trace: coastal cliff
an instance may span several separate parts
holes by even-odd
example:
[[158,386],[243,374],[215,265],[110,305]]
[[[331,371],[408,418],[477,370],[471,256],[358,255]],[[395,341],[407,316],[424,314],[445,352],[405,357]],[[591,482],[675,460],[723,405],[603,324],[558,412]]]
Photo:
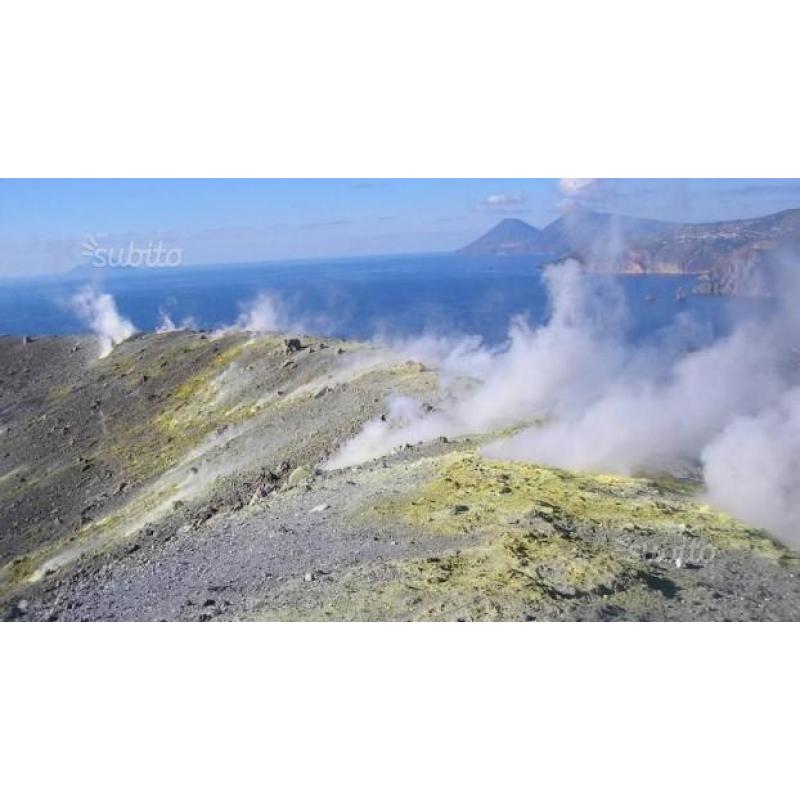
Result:
[[794,209],[759,218],[711,223],[679,224],[601,213],[585,209],[573,209],[546,227],[537,229],[519,220],[505,220],[485,235],[460,251],[465,255],[484,256],[510,255],[527,256],[556,261],[568,258],[575,258],[592,271],[626,274],[693,275],[698,277],[697,292],[703,294],[736,295],[759,297],[771,296],[780,290],[780,275],[784,269],[791,269],[800,255],[800,210]]

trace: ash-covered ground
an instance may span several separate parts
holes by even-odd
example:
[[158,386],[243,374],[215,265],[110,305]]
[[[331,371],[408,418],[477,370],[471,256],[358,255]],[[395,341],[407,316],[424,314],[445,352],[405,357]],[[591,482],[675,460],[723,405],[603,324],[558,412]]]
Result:
[[388,455],[343,469],[323,469],[326,461],[370,421],[379,420],[393,394],[417,398],[433,412],[446,398],[435,371],[371,345],[304,336],[298,348],[280,336],[176,332],[134,336],[100,359],[100,344],[93,337],[0,337],[0,617],[9,620],[800,620],[799,557],[758,531],[704,504],[698,484],[668,476],[635,478],[579,473],[484,457],[481,447],[514,431],[405,443]]

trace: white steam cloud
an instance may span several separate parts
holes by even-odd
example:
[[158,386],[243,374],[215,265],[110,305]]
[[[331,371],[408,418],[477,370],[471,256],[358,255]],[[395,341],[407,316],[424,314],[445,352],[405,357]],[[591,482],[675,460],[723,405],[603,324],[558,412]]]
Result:
[[220,336],[235,332],[244,332],[256,334],[263,333],[272,333],[280,331],[288,331],[290,327],[287,317],[279,300],[266,292],[260,292],[254,299],[240,305],[240,313],[233,324],[216,328],[212,336]]
[[161,308],[159,314],[159,323],[154,332],[161,334],[185,330],[197,330],[197,324],[194,318],[190,316],[186,317],[178,323],[175,323],[169,314]]
[[736,418],[706,446],[701,454],[710,501],[744,519],[750,519],[772,531],[787,542],[796,546],[800,541],[800,391],[796,388],[785,393],[775,407],[765,409],[756,415]]
[[[697,349],[695,330],[681,317],[655,344],[632,346],[625,339],[627,312],[622,292],[612,280],[585,275],[574,262],[550,267],[544,272],[552,309],[547,323],[534,328],[521,318],[513,321],[506,347],[491,352],[470,341],[444,355],[428,339],[416,343],[418,359],[439,366],[445,385],[452,387],[439,408],[429,412],[409,397],[390,397],[385,421],[372,420],[328,462],[327,468],[343,467],[383,455],[402,444],[430,440],[440,436],[494,431],[514,425],[520,431],[485,447],[486,454],[496,458],[526,460],[574,469],[628,473],[667,470],[702,470],[710,501],[746,521],[766,528],[788,543],[800,544],[800,321],[790,302],[799,292],[790,292],[784,307],[767,321],[745,321],[725,337]],[[404,343],[406,354],[414,354],[415,343]]]
[[323,335],[330,332],[333,326],[333,320],[322,314],[298,316],[290,313],[281,298],[269,293],[262,291],[254,299],[239,304],[240,312],[234,324],[216,328],[212,335],[217,336],[235,332],[244,332],[253,334],[274,333],[280,332],[298,335],[316,333]]
[[70,300],[69,305],[78,316],[87,323],[92,331],[98,334],[101,345],[100,358],[107,356],[115,345],[127,339],[135,333],[136,329],[132,322],[119,313],[113,296],[106,293],[100,294],[94,288],[86,286],[75,294]]
[[260,333],[281,331],[287,326],[286,320],[278,300],[262,291],[255,299],[244,307],[235,324],[236,328],[240,330]]

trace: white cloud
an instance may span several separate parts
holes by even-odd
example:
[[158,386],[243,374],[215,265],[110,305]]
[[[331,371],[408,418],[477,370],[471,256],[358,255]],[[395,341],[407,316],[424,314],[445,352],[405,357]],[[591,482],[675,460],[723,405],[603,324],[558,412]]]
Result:
[[565,197],[574,198],[585,194],[592,189],[596,187],[598,179],[582,179],[578,178],[566,179],[559,179],[559,190]]
[[523,193],[499,193],[490,195],[483,200],[481,205],[485,210],[494,211],[519,211],[524,209],[526,201],[526,195]]

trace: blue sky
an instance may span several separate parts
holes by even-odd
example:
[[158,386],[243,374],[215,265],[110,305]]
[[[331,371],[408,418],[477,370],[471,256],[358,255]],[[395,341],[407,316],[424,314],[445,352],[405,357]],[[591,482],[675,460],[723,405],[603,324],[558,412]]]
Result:
[[192,264],[451,250],[478,236],[504,216],[517,216],[539,227],[555,219],[571,201],[596,209],[676,221],[703,221],[760,215],[800,205],[800,180],[555,180],[434,179],[218,180],[127,179],[121,180],[0,180],[0,275],[58,272],[85,261],[80,245],[90,236],[103,245],[120,247],[129,242],[141,247],[152,241],[184,249],[184,263]]

